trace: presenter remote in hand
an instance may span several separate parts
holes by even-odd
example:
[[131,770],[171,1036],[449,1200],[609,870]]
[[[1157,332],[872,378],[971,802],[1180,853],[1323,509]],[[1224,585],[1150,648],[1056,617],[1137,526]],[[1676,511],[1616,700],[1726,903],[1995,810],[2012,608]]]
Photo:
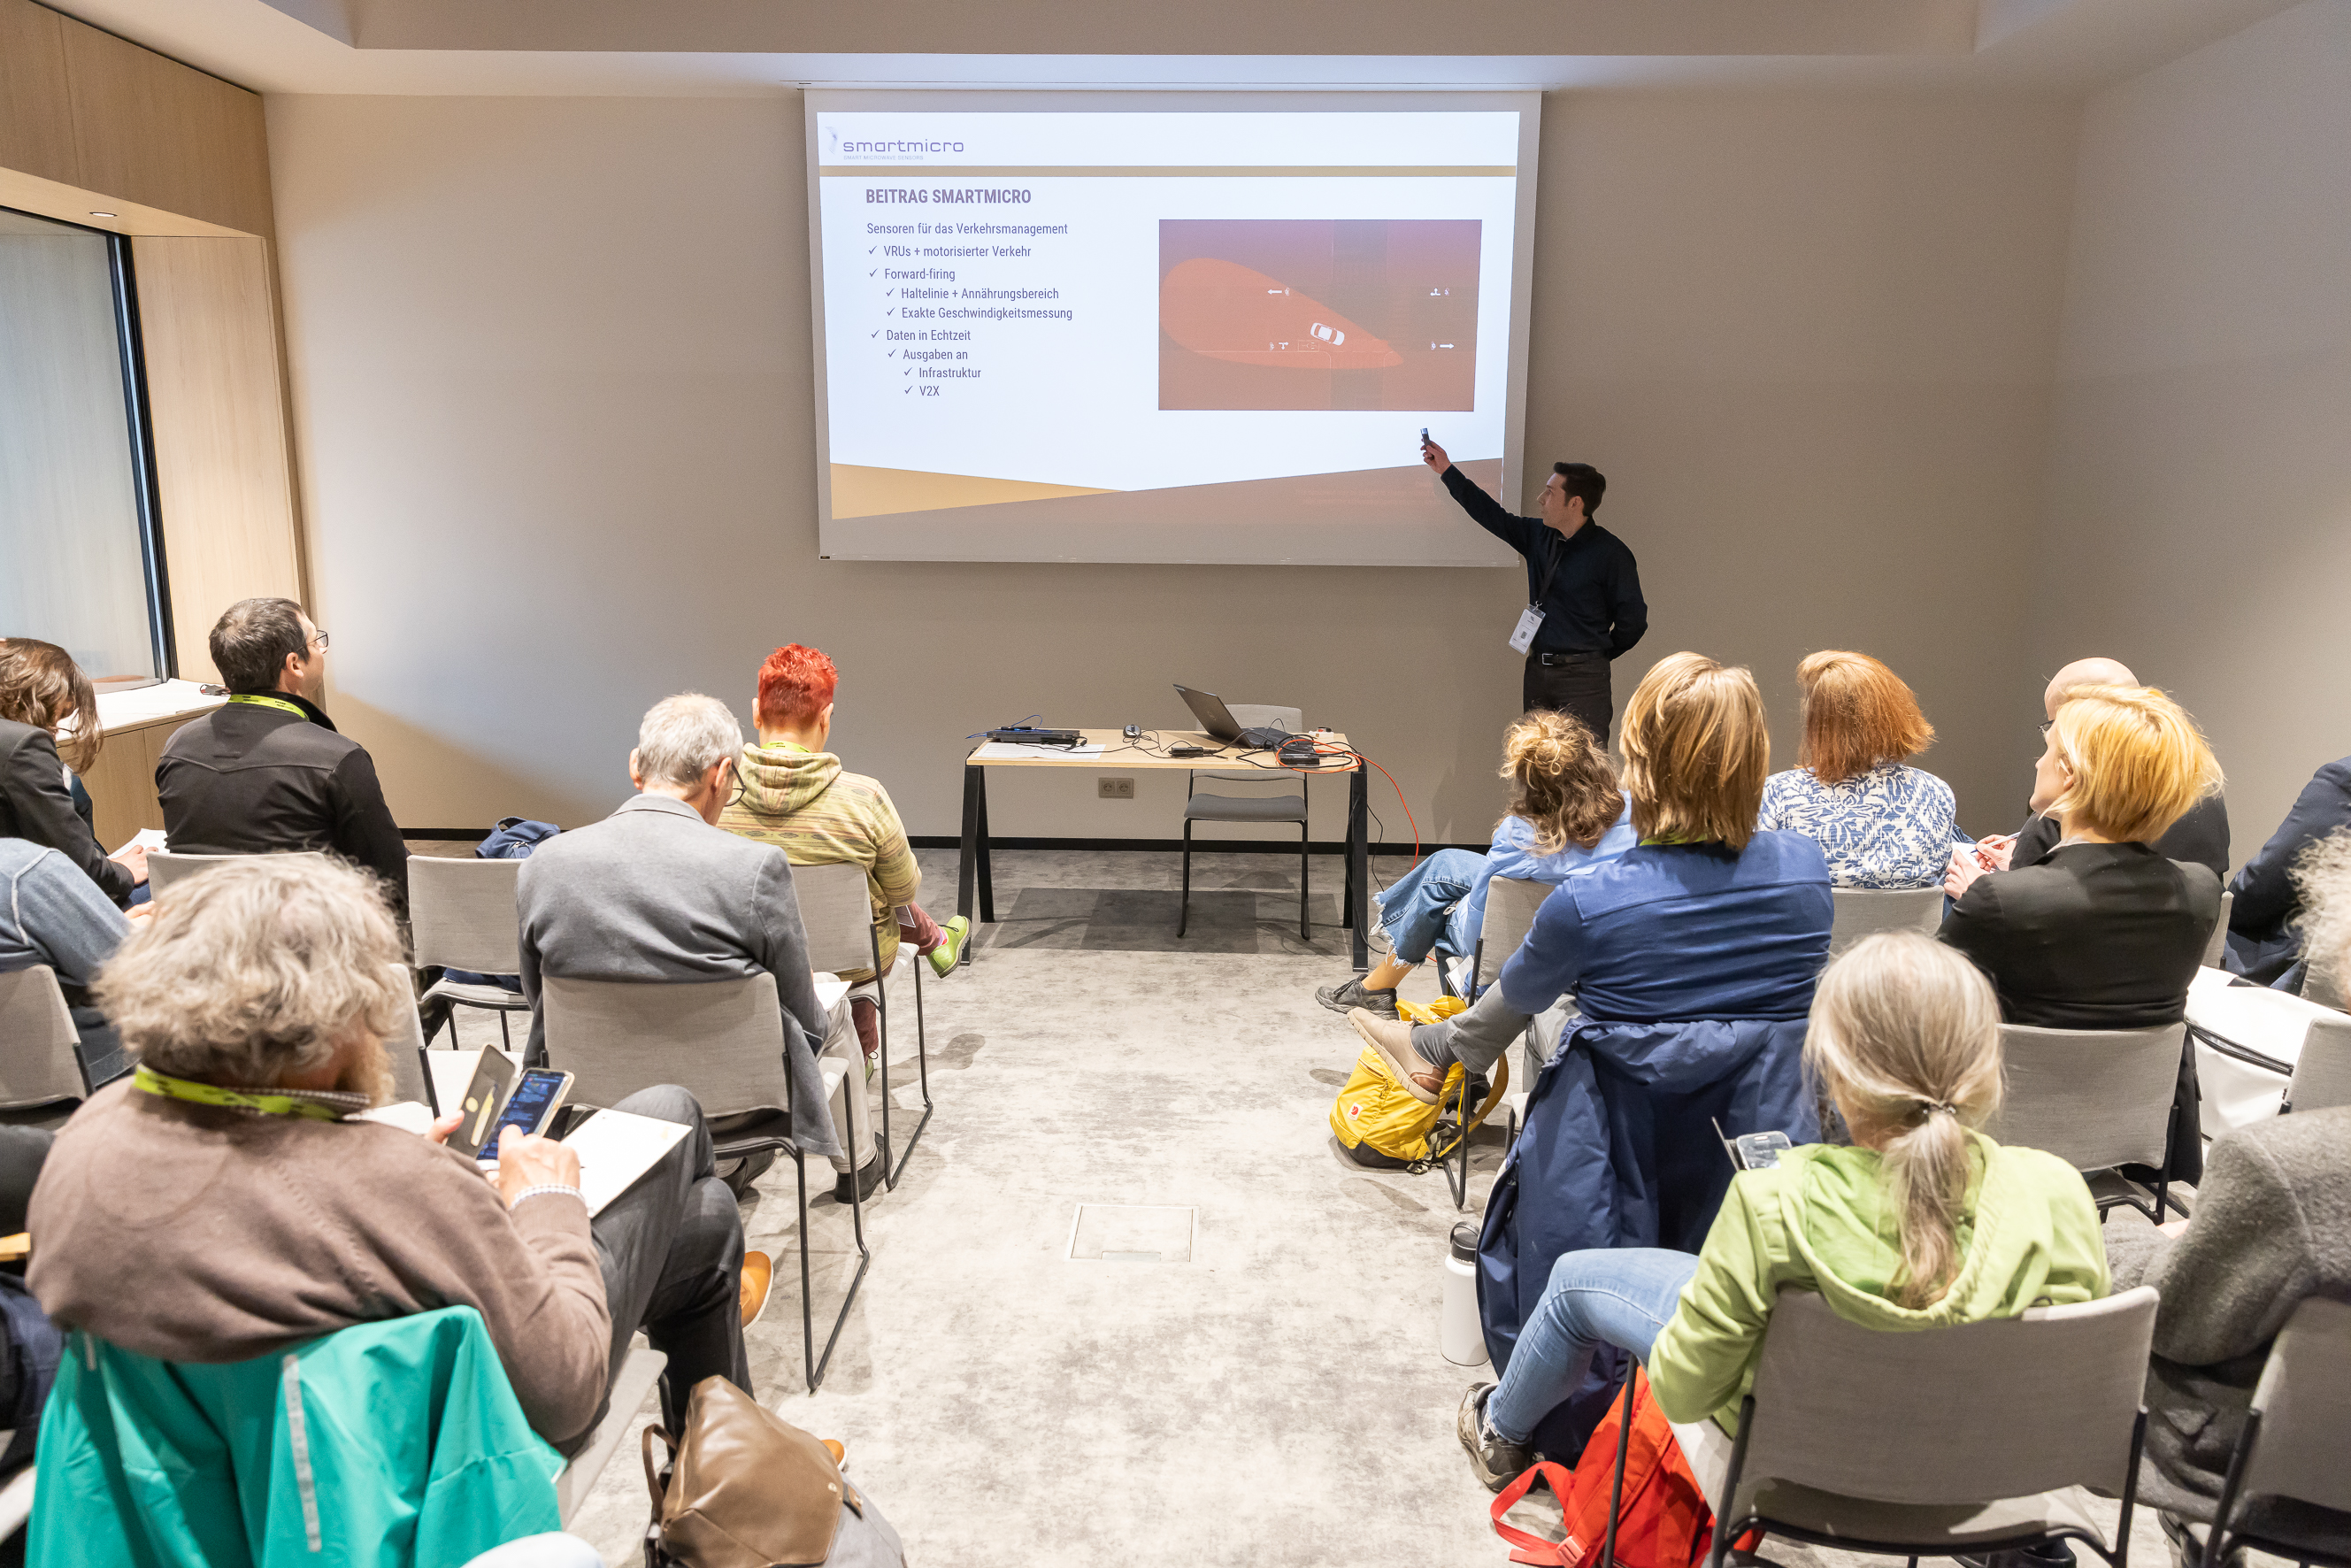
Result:
[[1442,447],[1424,435],[1420,456],[1477,524],[1522,554],[1528,570],[1529,604],[1508,644],[1525,655],[1522,707],[1561,711],[1582,720],[1605,747],[1613,716],[1609,662],[1631,649],[1646,632],[1647,619],[1635,557],[1624,542],[1592,520],[1606,486],[1604,477],[1588,464],[1557,463],[1541,495],[1539,517],[1510,515],[1454,465]]

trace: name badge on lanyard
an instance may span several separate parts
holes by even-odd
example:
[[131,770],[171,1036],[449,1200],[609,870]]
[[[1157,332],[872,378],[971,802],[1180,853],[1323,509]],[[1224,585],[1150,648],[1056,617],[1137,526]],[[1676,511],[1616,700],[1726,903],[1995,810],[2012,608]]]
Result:
[[1546,597],[1561,563],[1560,547],[1554,541],[1533,602],[1520,615],[1508,644],[1514,653],[1524,654],[1528,653],[1545,618],[1541,603]]

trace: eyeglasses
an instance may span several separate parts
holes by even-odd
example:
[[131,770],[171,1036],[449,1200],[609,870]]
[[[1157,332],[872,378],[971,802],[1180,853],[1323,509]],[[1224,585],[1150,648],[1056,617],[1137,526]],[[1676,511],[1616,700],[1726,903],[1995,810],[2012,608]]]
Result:
[[311,645],[315,648],[322,651],[329,647],[329,634],[324,629],[318,629],[315,633]]
[[2044,736],[2048,735],[2053,727],[2054,719],[2045,719],[2038,725],[2038,732]]

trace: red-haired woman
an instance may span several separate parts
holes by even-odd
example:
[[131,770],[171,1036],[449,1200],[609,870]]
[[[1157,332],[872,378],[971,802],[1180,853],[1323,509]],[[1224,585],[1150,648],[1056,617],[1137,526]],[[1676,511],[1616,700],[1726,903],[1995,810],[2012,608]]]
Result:
[[1928,747],[1935,734],[1907,685],[1885,664],[1865,653],[1827,650],[1807,656],[1798,668],[1803,725],[1797,768],[1767,779],[1757,827],[1801,833],[1821,844],[1833,886],[1876,889],[1927,888],[1941,883],[1958,833],[1953,792],[1940,778],[1906,764],[1905,758]]
[[[857,863],[866,872],[882,963],[890,966],[902,940],[912,942],[941,979],[952,975],[969,932],[968,921],[959,915],[940,926],[915,904],[922,878],[895,807],[880,781],[843,771],[840,758],[828,749],[839,672],[820,651],[795,643],[773,651],[759,671],[755,714],[758,744],[747,746],[737,768],[741,791],[720,817],[721,828],[783,848],[793,865]],[[878,1020],[872,1002],[862,996],[852,998],[852,1013],[867,1056],[879,1051]],[[860,985],[873,977],[862,971],[839,977]]]

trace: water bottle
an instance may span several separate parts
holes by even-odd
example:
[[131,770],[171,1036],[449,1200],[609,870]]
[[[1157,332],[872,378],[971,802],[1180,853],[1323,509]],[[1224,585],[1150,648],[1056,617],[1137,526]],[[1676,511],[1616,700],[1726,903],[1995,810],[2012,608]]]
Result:
[[1445,1359],[1461,1366],[1477,1366],[1488,1361],[1477,1298],[1477,1258],[1479,1227],[1474,1222],[1456,1224],[1450,1234],[1440,1325],[1440,1347]]

